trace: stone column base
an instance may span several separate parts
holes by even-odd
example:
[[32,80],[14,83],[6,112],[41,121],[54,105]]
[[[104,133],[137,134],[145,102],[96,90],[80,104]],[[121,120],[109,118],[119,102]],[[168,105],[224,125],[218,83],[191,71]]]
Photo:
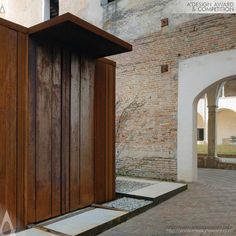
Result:
[[205,166],[208,168],[217,168],[218,164],[218,158],[217,157],[213,157],[207,156],[205,160]]
[[198,158],[198,168],[208,168],[221,169],[236,170],[236,164],[234,163],[225,163],[220,161],[219,158],[220,157],[209,157],[201,155],[199,155]]

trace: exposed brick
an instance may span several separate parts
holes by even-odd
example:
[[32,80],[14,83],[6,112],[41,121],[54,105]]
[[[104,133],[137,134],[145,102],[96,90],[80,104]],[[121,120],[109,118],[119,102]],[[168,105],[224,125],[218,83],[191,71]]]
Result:
[[[178,67],[179,61],[196,56],[232,49],[236,41],[236,15],[211,15],[184,23],[174,28],[168,29],[166,32],[160,31],[135,40],[132,43],[134,47],[134,51],[123,55],[113,57],[117,62],[117,125],[123,113],[122,120],[119,125],[119,129],[117,133],[117,173],[125,175],[148,177],[172,180],[176,180],[177,166],[176,162],[177,138],[177,106],[178,84]],[[169,64],[169,72],[161,74],[161,65]]]

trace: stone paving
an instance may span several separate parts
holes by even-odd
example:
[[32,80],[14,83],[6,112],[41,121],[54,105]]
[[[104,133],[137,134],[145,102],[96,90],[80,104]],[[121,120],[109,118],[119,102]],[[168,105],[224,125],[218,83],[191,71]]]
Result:
[[131,181],[128,179],[123,179],[117,178],[116,181],[116,192],[126,193],[137,190],[141,188],[143,188],[151,185],[155,183],[150,183],[135,181]]
[[191,235],[195,236],[210,235],[222,235],[236,236],[236,170],[199,169],[199,178],[198,182],[189,184],[188,190],[181,193],[146,212],[133,218],[128,221],[109,230],[99,235],[104,236],[149,236],[166,235],[183,236]]

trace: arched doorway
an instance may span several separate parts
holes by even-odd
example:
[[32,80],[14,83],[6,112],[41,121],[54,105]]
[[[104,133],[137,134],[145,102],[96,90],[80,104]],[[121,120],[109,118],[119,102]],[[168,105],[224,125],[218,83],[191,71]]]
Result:
[[178,120],[177,153],[177,177],[179,181],[184,181],[191,182],[197,180],[197,152],[196,148],[197,138],[197,133],[196,129],[197,125],[197,103],[201,97],[205,94],[206,90],[208,90],[213,86],[220,84],[224,81],[234,78],[236,74],[236,49],[192,58],[180,62],[179,67],[178,99]]

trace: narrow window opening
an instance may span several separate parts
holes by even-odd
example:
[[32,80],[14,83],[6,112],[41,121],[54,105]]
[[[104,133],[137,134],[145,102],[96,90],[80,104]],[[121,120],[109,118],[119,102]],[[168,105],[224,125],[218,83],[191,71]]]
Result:
[[204,129],[202,128],[198,128],[197,131],[197,140],[200,141],[204,141]]
[[59,15],[59,1],[57,0],[50,0],[50,19],[51,19]]
[[110,3],[116,1],[114,0],[101,0],[101,5],[104,6]]

